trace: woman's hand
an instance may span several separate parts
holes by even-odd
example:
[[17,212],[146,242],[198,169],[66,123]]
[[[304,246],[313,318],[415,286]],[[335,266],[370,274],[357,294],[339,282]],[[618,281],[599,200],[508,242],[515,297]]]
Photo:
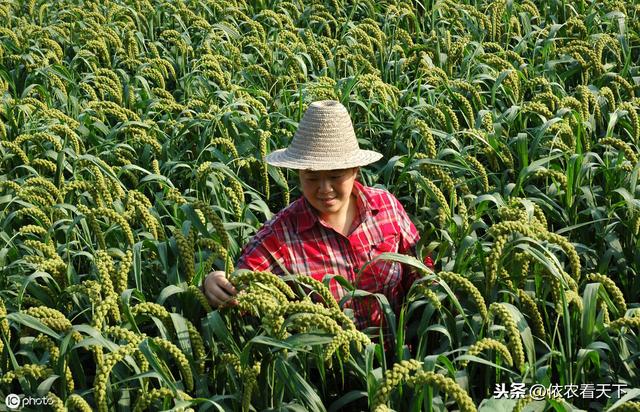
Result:
[[203,291],[209,302],[214,308],[219,306],[230,305],[236,305],[237,301],[233,298],[238,292],[232,284],[226,277],[224,271],[213,271],[208,274],[203,283]]

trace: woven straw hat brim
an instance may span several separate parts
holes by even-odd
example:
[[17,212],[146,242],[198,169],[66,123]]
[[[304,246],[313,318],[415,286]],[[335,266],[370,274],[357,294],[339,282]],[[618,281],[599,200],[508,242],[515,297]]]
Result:
[[353,153],[348,159],[337,161],[330,161],[326,159],[302,159],[297,156],[292,157],[288,149],[280,149],[269,153],[264,160],[270,165],[292,169],[317,171],[324,170],[331,170],[344,169],[363,166],[376,162],[382,158],[382,154],[374,151],[359,149]]
[[265,161],[271,165],[293,169],[306,170],[330,170],[350,168],[367,165],[380,159],[383,155],[373,151],[360,149],[358,143],[350,116],[346,108],[338,101],[324,100],[311,103],[307,109],[297,128],[295,135],[287,148],[274,151],[265,157]]

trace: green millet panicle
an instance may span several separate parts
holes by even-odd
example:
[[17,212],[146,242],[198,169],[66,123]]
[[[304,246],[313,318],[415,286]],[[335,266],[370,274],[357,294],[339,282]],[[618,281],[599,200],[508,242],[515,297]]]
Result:
[[301,313],[299,314],[295,314],[288,318],[286,326],[288,330],[293,329],[293,330],[306,331],[314,329],[323,330],[332,334],[336,335],[342,332],[342,329],[334,319],[320,314],[310,313]]
[[[516,202],[511,202],[508,206],[504,207],[500,207],[498,210],[498,215],[502,221],[507,222],[517,222],[521,224],[524,224],[530,220],[526,210],[520,207]],[[508,232],[504,231],[503,233],[505,234]]]
[[450,106],[443,103],[441,103],[436,106],[440,110],[445,114],[451,125],[451,127],[449,131],[453,133],[454,132],[458,130],[460,130],[460,125],[456,115],[452,108]]
[[437,165],[425,165],[423,168],[426,174],[434,177],[441,180],[441,185],[445,188],[449,195],[452,204],[454,205],[458,204],[457,193],[455,189],[455,184],[453,180],[450,176],[450,173],[445,171],[443,168]]
[[626,301],[622,292],[615,283],[612,279],[605,275],[596,273],[591,273],[587,275],[587,280],[595,282],[601,283],[607,292],[609,296],[613,302],[616,309],[619,315],[618,317],[623,316],[627,310],[627,306]]
[[200,237],[196,241],[196,243],[199,247],[211,250],[211,254],[210,255],[205,262],[203,267],[207,270],[212,269],[215,261],[219,257],[228,267],[228,271],[231,272],[235,271],[233,263],[228,257],[228,253],[226,249],[217,241],[213,239]]
[[51,403],[49,405],[54,412],[66,412],[67,410],[63,401],[57,396],[53,393],[49,392],[46,396]]
[[202,212],[210,223],[212,224],[221,241],[223,247],[228,250],[229,244],[229,237],[227,232],[224,227],[223,223],[219,216],[214,213],[210,206],[201,201],[196,201],[193,205],[194,207]]
[[[580,313],[583,311],[583,303],[581,298],[579,294],[572,290],[568,290],[564,292],[566,303],[567,301],[567,306],[573,304]],[[562,310],[558,310],[558,316],[562,316],[564,312]],[[557,308],[560,309],[562,308]]]
[[[569,108],[580,114],[584,113],[584,108],[581,101],[571,96],[565,96],[561,99],[559,104],[561,108]],[[575,121],[573,117],[569,117],[569,122],[573,125]]]
[[136,191],[129,191],[127,198],[127,212],[132,216],[140,216],[141,221],[143,222],[149,231],[153,238],[158,239],[158,226],[160,225],[158,221],[149,211],[151,207],[149,200],[142,194]]
[[133,252],[131,249],[127,249],[120,261],[118,268],[115,275],[115,283],[114,287],[117,294],[121,294],[125,290],[127,289],[128,281],[128,274],[132,267],[133,263]]
[[100,169],[96,166],[91,166],[90,168],[94,176],[94,183],[98,193],[99,197],[95,199],[99,207],[111,207],[113,200],[111,193],[108,187],[105,179]]
[[47,367],[47,365],[29,364],[20,366],[14,370],[6,371],[0,378],[0,384],[10,384],[14,379],[18,379],[24,377],[29,376],[37,380],[39,380],[45,377],[49,376],[53,373],[52,369]]
[[572,272],[572,280],[579,283],[581,272],[581,265],[578,253],[573,245],[568,241],[566,237],[547,231],[541,231],[537,233],[536,238],[557,244],[561,247],[567,256]]
[[236,373],[241,373],[242,369],[240,358],[236,354],[232,353],[223,353],[219,355],[217,363],[219,367],[231,366]]
[[602,315],[602,321],[604,325],[608,325],[609,324],[611,320],[610,319],[609,312],[607,306],[607,304],[602,300],[601,299],[598,303],[598,309],[601,311]]
[[623,412],[640,412],[640,402],[628,401],[616,408],[616,411]]
[[20,227],[19,232],[21,234],[33,234],[37,235],[42,236],[46,235],[48,233],[47,229],[44,228],[36,225],[27,225]]
[[513,409],[513,412],[522,412],[525,406],[532,402],[533,398],[528,394],[524,398],[520,398],[516,403]]
[[[626,98],[631,99],[635,97],[635,95],[634,86],[628,81],[623,77],[618,74],[610,74],[610,75],[612,79],[612,83],[617,86],[622,86],[622,90],[623,88],[627,94]],[[618,89],[618,87],[615,88]]]
[[562,294],[564,289],[562,284],[560,280],[555,276],[546,270],[543,274],[543,277],[549,285],[548,288],[551,294],[551,299],[555,306],[557,312],[562,312]]
[[543,92],[534,96],[533,101],[539,103],[546,104],[550,111],[555,112],[556,108],[560,105],[560,99],[551,92]]
[[30,178],[25,181],[25,185],[30,186],[35,186],[40,187],[51,194],[58,202],[62,200],[62,194],[55,185],[51,182],[42,177],[33,177],[35,178]]
[[92,412],[92,408],[86,400],[79,395],[74,393],[68,397],[65,404],[68,410],[75,410],[81,412]]
[[562,150],[564,150],[564,146],[568,146],[570,152],[574,152],[576,143],[573,129],[574,127],[565,121],[559,121],[552,124],[548,129],[549,133],[554,133],[554,138],[552,142],[552,147],[554,146],[558,147]]
[[[447,127],[447,118],[445,114],[438,108],[431,105],[427,105],[422,109],[425,110],[428,117],[429,118],[436,122],[444,129]],[[424,131],[423,127],[418,129],[422,132]],[[415,124],[418,126],[418,123]],[[435,141],[434,144],[435,146]]]
[[640,119],[637,112],[635,107],[629,102],[624,102],[619,105],[618,110],[625,110],[632,126],[631,138],[636,144],[640,138]]
[[134,407],[134,412],[142,412],[148,410],[153,403],[157,400],[167,398],[173,398],[174,396],[172,390],[167,387],[163,387],[159,388],[155,388],[147,392],[142,393],[136,403]]
[[107,382],[112,369],[117,363],[123,360],[126,356],[134,354],[138,350],[136,344],[130,343],[124,346],[121,346],[115,351],[103,356],[98,356],[99,361],[94,380],[94,394],[97,407],[99,412],[108,412],[107,386]]
[[131,313],[134,317],[140,314],[145,314],[149,316],[154,316],[161,320],[165,324],[171,324],[171,316],[167,309],[160,305],[156,303],[150,302],[142,302],[131,308]]
[[223,189],[226,196],[230,204],[234,214],[235,220],[241,220],[242,216],[242,206],[240,200],[235,192],[232,187],[228,186]]
[[315,313],[330,317],[339,322],[340,322],[343,328],[349,330],[355,330],[355,326],[350,318],[339,309],[334,307],[328,308],[321,304],[313,302],[307,299],[300,301],[292,301],[282,305],[279,307],[277,314],[282,316],[297,313]]
[[582,115],[583,119],[588,119],[591,110],[595,110],[596,104],[596,100],[595,95],[587,86],[583,85],[576,86],[576,94],[581,102],[584,111],[583,111]]
[[499,234],[501,235],[496,236],[490,253],[486,259],[486,269],[485,273],[487,288],[491,288],[495,283],[498,276],[499,272],[500,259],[505,246],[507,242],[508,236],[503,234]]
[[184,236],[180,228],[175,228],[174,235],[180,258],[182,263],[182,267],[186,282],[190,284],[196,274],[194,250],[193,245],[189,242],[188,238]]
[[334,337],[330,343],[326,346],[324,354],[324,359],[330,366],[333,355],[341,346],[344,358],[347,359],[350,353],[350,344],[353,342],[358,352],[362,351],[363,346],[369,344],[370,342],[369,338],[361,332],[356,330],[347,330],[340,333]]
[[260,316],[260,312],[264,312],[267,314],[275,314],[280,306],[287,303],[289,300],[285,294],[279,290],[268,286],[262,283],[252,282],[249,286],[241,290],[238,297],[239,304],[242,308],[242,310],[247,310],[253,312],[256,316]]
[[242,412],[249,412],[251,408],[251,403],[252,393],[254,389],[258,386],[257,378],[260,373],[261,367],[261,362],[257,362],[250,368],[246,368],[242,371],[242,375],[244,383],[244,388],[242,398]]
[[[503,343],[494,339],[488,338],[483,338],[470,346],[466,354],[470,356],[476,356],[482,352],[486,350],[493,350],[499,353],[507,364],[510,366],[514,363],[508,349]],[[463,367],[466,367],[470,360],[463,360],[461,363]]]
[[515,288],[513,282],[509,273],[504,267],[501,267],[498,272],[498,277],[506,287],[510,290],[516,289]]
[[466,232],[468,230],[469,226],[469,216],[467,207],[465,203],[464,199],[458,203],[458,215],[461,221],[460,227],[461,227],[462,232]]
[[27,155],[18,145],[13,142],[6,141],[2,141],[0,144],[5,147],[9,149],[19,157],[21,162],[25,165],[29,165],[30,163],[29,157]]
[[241,287],[241,285],[247,285],[253,282],[259,282],[265,284],[269,284],[274,286],[283,293],[290,299],[294,299],[295,295],[292,289],[279,277],[269,272],[249,271],[242,272],[239,272],[233,275],[230,279],[231,283],[236,287]]
[[185,386],[189,392],[190,391],[193,390],[194,383],[191,368],[189,362],[183,352],[175,345],[171,342],[162,338],[156,337],[152,338],[153,342],[158,346],[165,352],[169,354],[174,358],[177,363],[183,378]]
[[474,157],[470,155],[466,155],[465,159],[476,171],[480,179],[482,186],[482,190],[485,192],[489,192],[490,189],[488,177],[485,167]]
[[206,312],[210,312],[212,309],[208,302],[207,298],[206,297],[200,288],[194,285],[189,285],[187,289],[187,292],[193,295],[195,298],[200,304]]
[[286,206],[290,204],[290,190],[286,177],[281,169],[282,168],[275,168],[276,172],[279,176],[285,187],[283,189],[283,202],[284,206]]
[[46,335],[40,333],[33,341],[34,347],[41,347],[45,349],[50,355],[51,359],[53,363],[57,362],[59,358],[60,350],[53,341],[53,340]]
[[[132,331],[119,326],[108,326],[104,328],[103,333],[109,335],[113,336],[116,340],[120,340],[137,345],[143,340],[147,337],[145,333],[136,333]],[[134,352],[134,356],[141,371],[145,371],[149,370],[149,364],[145,356],[139,351]]]
[[609,323],[609,329],[620,329],[624,327],[629,328],[633,328],[640,331],[640,316],[633,317],[623,317]]
[[24,208],[19,210],[16,214],[17,218],[26,215],[32,218],[36,223],[40,224],[45,227],[51,227],[52,225],[51,221],[47,214],[40,209],[35,207]]
[[597,142],[602,145],[607,145],[611,146],[624,153],[625,158],[629,161],[634,165],[638,163],[638,157],[629,144],[617,138],[609,137],[603,138]]
[[94,259],[98,274],[98,278],[102,285],[102,291],[105,293],[105,297],[115,295],[115,291],[113,285],[112,280],[115,270],[112,258],[109,256],[105,250],[100,250],[96,252]]
[[205,373],[206,352],[203,340],[197,328],[189,320],[185,319],[189,336],[192,346],[194,363],[195,363],[197,372],[201,374]]
[[535,302],[533,298],[522,289],[518,289],[517,292],[518,298],[520,302],[521,307],[524,313],[528,315],[531,321],[533,333],[542,339],[542,340],[546,341],[546,334],[542,317]]
[[451,94],[454,99],[461,104],[461,111],[464,115],[468,127],[473,127],[475,117],[474,112],[471,105],[469,101],[465,96],[460,93],[456,92],[452,92]]
[[608,108],[607,106],[609,112],[613,112],[615,110],[616,106],[614,94],[610,88],[606,86],[605,86],[600,89],[600,96],[604,98],[606,103],[607,103]]
[[407,379],[408,384],[415,387],[420,387],[424,385],[434,386],[438,388],[442,394],[452,397],[456,401],[461,412],[476,412],[477,410],[471,398],[463,388],[452,379],[430,371],[418,370],[415,374]]
[[117,212],[115,210],[104,207],[93,209],[92,213],[96,216],[102,216],[107,217],[118,224],[119,224],[123,232],[128,243],[132,247],[135,243],[133,232],[125,218]]
[[[425,147],[425,153],[428,158],[435,158],[437,154],[435,140],[426,122],[419,119],[415,119],[414,122],[416,128],[422,137]],[[444,124],[446,121],[441,122]]]
[[550,169],[538,169],[533,175],[533,177],[543,179],[547,178],[551,178],[553,181],[557,182],[562,189],[566,190],[568,182],[565,174],[559,171]]
[[488,315],[487,309],[484,297],[482,295],[472,282],[460,275],[452,272],[441,271],[437,273],[438,278],[443,280],[452,288],[465,292],[475,304],[484,321],[486,320]]
[[442,211],[442,215],[439,214],[439,224],[442,228],[446,223],[446,219],[451,218],[451,211],[448,203],[444,195],[440,189],[434,183],[427,179],[424,180],[426,185],[433,195],[438,205],[438,212]]
[[58,332],[65,332],[72,328],[72,323],[59,311],[55,309],[44,306],[39,306],[37,307],[33,307],[23,310],[22,313],[35,317],[46,326]]
[[21,186],[17,183],[13,181],[7,180],[3,181],[0,181],[0,188],[6,187],[4,188],[9,188],[15,192],[17,193],[21,188]]
[[0,299],[0,333],[2,336],[0,336],[0,355],[3,351],[4,345],[3,337],[9,342],[11,341],[11,336],[9,323],[6,318],[7,314],[6,308],[2,299]]
[[15,138],[14,143],[19,146],[28,141],[34,142],[50,142],[52,145],[55,151],[62,151],[62,145],[60,142],[60,137],[49,133],[43,132],[38,132],[31,134],[21,134]]
[[420,298],[423,298],[430,302],[436,310],[440,310],[441,306],[442,306],[437,294],[426,285],[424,281],[415,286],[416,296]]
[[115,323],[120,323],[121,319],[120,310],[118,304],[118,297],[115,295],[111,295],[105,299],[100,301],[95,307],[92,322],[92,326],[97,330],[102,330],[103,326],[109,321],[107,317],[110,312],[111,318]]
[[123,340],[129,343],[139,344],[140,342],[146,338],[146,334],[139,334],[133,331],[124,328],[120,326],[109,326],[104,329],[102,333],[114,336],[116,339]]
[[323,300],[324,305],[330,308],[340,310],[340,308],[332,293],[330,291],[323,283],[311,277],[312,276],[298,274],[296,277],[296,281],[303,284],[310,286],[314,292],[318,294]]
[[263,191],[265,195],[265,199],[269,199],[270,195],[269,186],[268,165],[264,160],[266,157],[268,140],[271,134],[267,131],[259,130],[259,139],[260,159],[263,160],[263,164],[261,168],[261,173],[263,181]]
[[542,116],[547,119],[551,119],[553,116],[553,114],[544,104],[536,102],[530,101],[523,104],[521,110],[524,112],[530,112],[538,114]]
[[398,363],[394,364],[392,368],[385,371],[382,384],[378,388],[373,400],[371,408],[374,412],[380,412],[389,410],[386,405],[394,389],[403,382],[408,379],[412,372],[416,371],[422,367],[421,363],[414,359],[409,360],[404,360]]
[[542,209],[538,204],[534,204],[534,216],[540,225],[546,229],[548,226],[547,220],[543,210]]
[[501,319],[506,331],[506,333],[509,338],[509,345],[514,361],[515,366],[520,370],[524,366],[525,360],[525,356],[522,342],[519,331],[515,322],[508,309],[502,304],[495,302],[489,306],[489,313],[497,315]]

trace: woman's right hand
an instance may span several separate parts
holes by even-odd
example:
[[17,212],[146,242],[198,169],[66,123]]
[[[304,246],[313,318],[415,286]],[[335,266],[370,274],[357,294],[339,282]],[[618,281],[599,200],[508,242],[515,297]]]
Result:
[[211,305],[215,308],[220,306],[229,305],[236,305],[237,301],[233,297],[237,295],[237,291],[233,285],[226,277],[225,272],[221,271],[213,271],[208,274],[203,283],[203,292]]

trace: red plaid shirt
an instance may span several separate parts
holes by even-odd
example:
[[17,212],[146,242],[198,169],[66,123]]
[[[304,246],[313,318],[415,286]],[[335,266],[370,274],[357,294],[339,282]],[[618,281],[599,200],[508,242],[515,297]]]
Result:
[[[311,205],[303,198],[296,200],[266,223],[245,247],[238,263],[238,267],[259,271],[268,271],[281,276],[288,274],[307,274],[320,281],[328,274],[341,275],[359,289],[374,293],[383,293],[394,309],[398,308],[414,278],[404,272],[401,264],[387,261],[377,261],[369,265],[360,273],[362,266],[381,253],[392,252],[414,255],[419,234],[400,203],[393,195],[384,190],[364,186],[356,181],[353,190],[357,198],[358,214],[351,233],[346,237],[329,226],[316,215]],[[356,324],[359,329],[371,326],[380,326],[383,315],[375,296],[351,299],[345,306],[353,308]],[[347,292],[333,278],[328,286],[338,302]]]

